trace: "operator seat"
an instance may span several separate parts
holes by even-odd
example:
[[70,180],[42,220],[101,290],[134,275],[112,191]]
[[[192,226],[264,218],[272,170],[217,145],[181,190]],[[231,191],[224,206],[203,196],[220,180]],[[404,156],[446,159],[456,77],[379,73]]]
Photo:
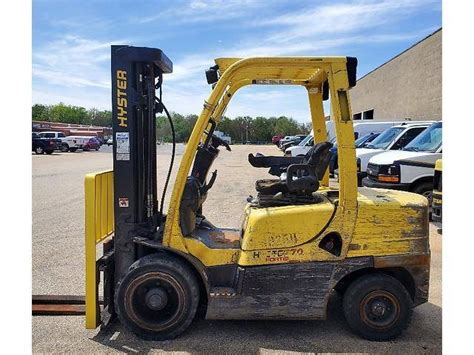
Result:
[[[256,181],[257,201],[253,200],[249,202],[255,202],[260,206],[310,203],[314,200],[312,194],[319,189],[319,183],[328,167],[330,158],[330,149],[333,145],[329,142],[324,142],[314,145],[303,158],[279,157],[266,157],[249,155],[249,161],[253,166],[270,168],[270,173],[277,171],[281,171],[279,179],[265,179]],[[283,160],[287,160],[286,164]]]

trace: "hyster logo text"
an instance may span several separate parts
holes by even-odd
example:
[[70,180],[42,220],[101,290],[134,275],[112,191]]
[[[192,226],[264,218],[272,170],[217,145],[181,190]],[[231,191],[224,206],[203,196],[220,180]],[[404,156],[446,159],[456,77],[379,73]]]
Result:
[[127,127],[127,105],[128,105],[126,89],[127,89],[127,72],[124,70],[116,70],[117,98],[117,118],[119,121],[119,127]]

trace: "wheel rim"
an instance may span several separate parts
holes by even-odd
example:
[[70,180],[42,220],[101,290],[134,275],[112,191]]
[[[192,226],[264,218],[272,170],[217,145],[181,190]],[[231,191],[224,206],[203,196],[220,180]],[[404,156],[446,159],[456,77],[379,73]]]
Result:
[[63,145],[61,149],[62,152],[67,152],[68,151],[68,147],[64,145]]
[[41,154],[44,152],[43,148],[41,147],[37,147],[36,149],[36,153]]
[[162,331],[176,324],[182,317],[184,306],[185,293],[183,288],[176,279],[167,274],[159,272],[150,272],[139,277],[132,281],[125,292],[125,309],[127,314],[136,324],[145,329],[155,332]]
[[361,318],[364,323],[372,328],[383,330],[389,328],[398,321],[400,314],[400,304],[397,298],[389,292],[384,290],[377,290],[371,292],[365,296],[360,305],[360,309],[359,309]]

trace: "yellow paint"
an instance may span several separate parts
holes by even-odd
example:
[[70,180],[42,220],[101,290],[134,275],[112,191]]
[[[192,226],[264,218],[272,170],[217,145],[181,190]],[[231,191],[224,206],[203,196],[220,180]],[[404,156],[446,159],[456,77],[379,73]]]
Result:
[[203,243],[193,238],[184,238],[187,248],[190,254],[194,256],[201,261],[204,265],[208,266],[212,266],[230,264],[234,264],[237,262],[238,256],[240,249],[237,248],[233,249],[212,249],[208,247]]
[[[438,191],[438,186],[434,186],[432,196],[432,201],[434,205],[437,205],[437,207],[442,206],[442,191]],[[435,163],[435,176],[438,175],[440,180],[442,177],[442,159],[438,159]]]
[[329,222],[334,212],[334,205],[328,200],[317,204],[260,208],[248,208],[246,216],[244,237],[242,243],[242,250],[246,251],[267,249],[288,248],[303,244],[314,238],[321,233]]
[[86,175],[85,180],[85,287],[86,329],[94,329],[99,325],[98,302],[98,285],[99,281],[96,266],[96,246],[104,241],[111,236],[114,230],[113,197],[113,171],[105,171]]
[[[313,127],[314,139],[314,144],[315,144],[327,141],[328,136],[327,132],[323,105],[322,94],[322,84],[315,87],[307,87],[312,123]],[[321,186],[329,186],[329,167],[325,173],[320,183]]]
[[427,208],[428,202],[426,198],[420,195],[402,191],[381,189],[359,188],[359,201],[358,216],[351,242],[351,249],[346,256],[351,257],[371,255],[375,256],[405,254],[418,254],[426,251],[428,232]]

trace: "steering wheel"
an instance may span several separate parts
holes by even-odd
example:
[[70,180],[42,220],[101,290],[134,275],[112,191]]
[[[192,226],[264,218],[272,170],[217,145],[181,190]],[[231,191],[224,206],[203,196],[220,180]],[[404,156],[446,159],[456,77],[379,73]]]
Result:
[[226,148],[226,150],[230,152],[231,150],[231,149],[228,143],[222,139],[213,134],[212,137],[212,143],[211,143],[214,148],[218,148],[221,144],[222,145]]

